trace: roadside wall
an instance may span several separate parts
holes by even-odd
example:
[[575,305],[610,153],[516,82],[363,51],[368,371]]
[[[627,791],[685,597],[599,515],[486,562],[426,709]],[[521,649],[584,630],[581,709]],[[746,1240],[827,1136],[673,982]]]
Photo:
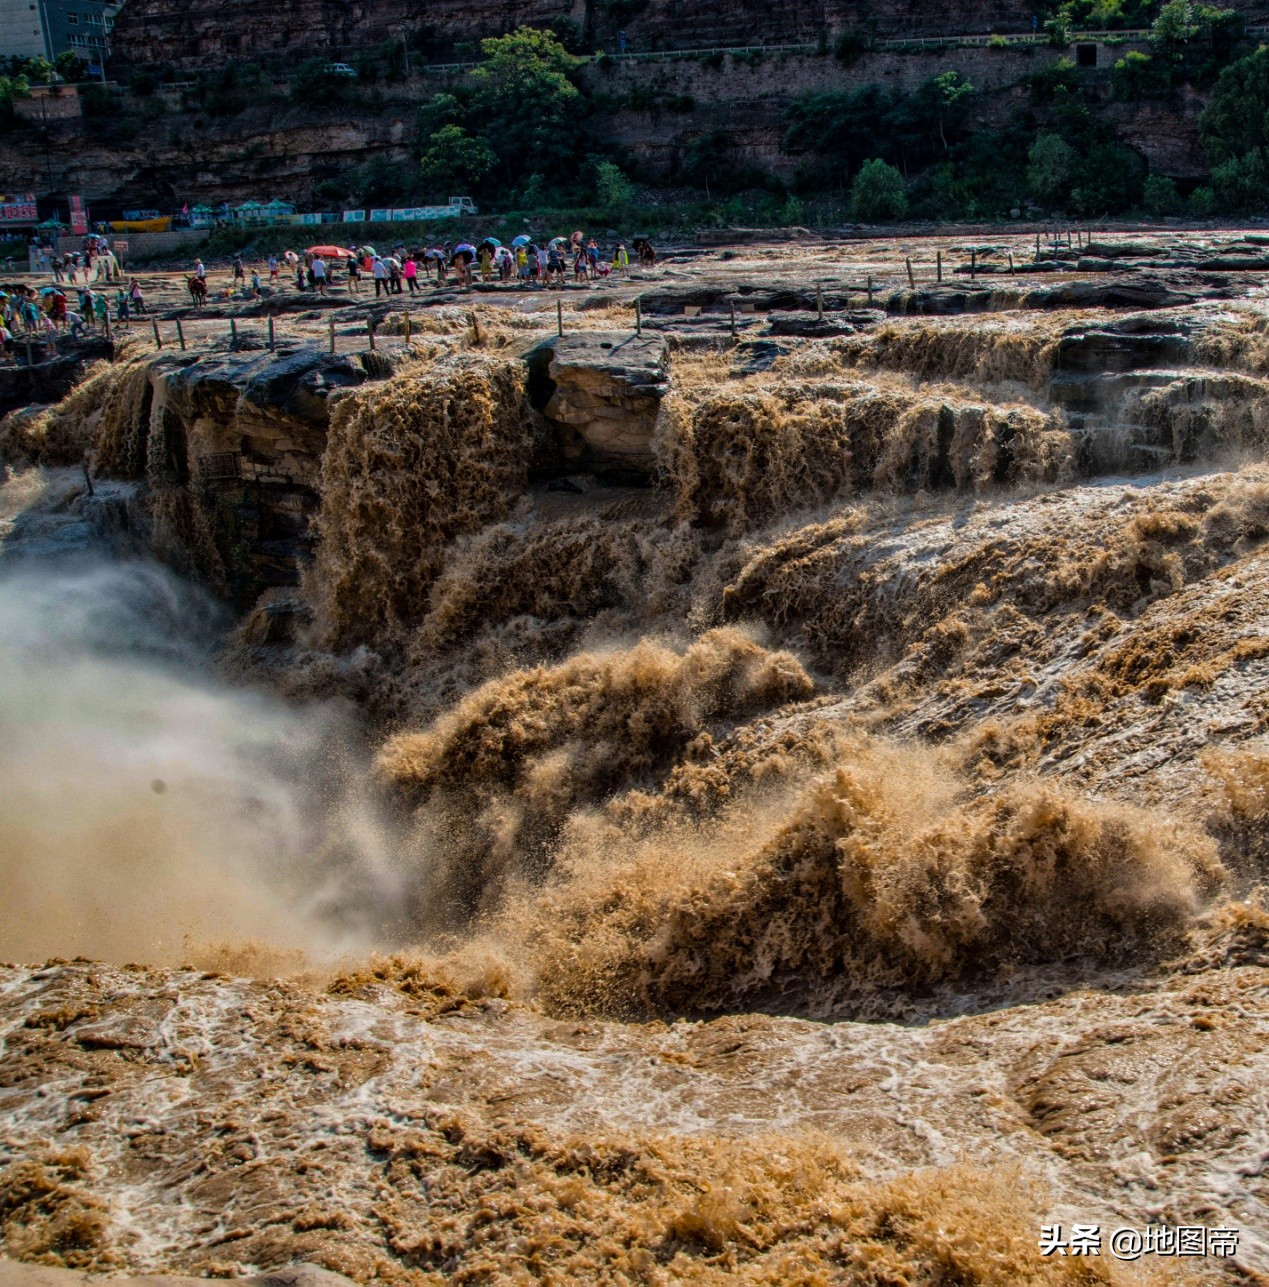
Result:
[[[133,257],[147,258],[160,255],[174,254],[184,248],[192,248],[204,244],[208,237],[207,229],[182,229],[166,232],[142,233],[104,233],[112,245],[118,241],[126,241],[128,248],[123,256],[124,262]],[[82,249],[83,237],[76,235],[61,235],[58,240],[58,252],[65,253]]]

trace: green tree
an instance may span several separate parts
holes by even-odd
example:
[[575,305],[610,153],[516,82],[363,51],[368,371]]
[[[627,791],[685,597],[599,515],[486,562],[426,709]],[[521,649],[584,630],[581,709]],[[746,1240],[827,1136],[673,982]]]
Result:
[[54,61],[53,67],[65,82],[72,83],[82,82],[87,73],[87,62],[73,51],[67,50],[58,55]]
[[1200,34],[1200,25],[1196,20],[1195,7],[1189,0],[1169,0],[1160,11],[1151,27],[1149,38],[1152,48],[1162,57],[1171,61],[1179,61],[1185,51],[1185,47]]
[[30,85],[25,76],[0,76],[0,120],[12,121],[15,115],[13,105],[16,99],[29,97],[30,91]]
[[345,101],[348,95],[350,77],[337,75],[330,71],[330,65],[323,57],[307,60],[298,67],[289,84],[289,93],[291,98],[302,105],[316,107]]
[[596,196],[600,206],[614,214],[625,210],[634,201],[634,187],[616,163],[601,161],[595,165]]
[[1264,155],[1269,144],[1269,47],[1262,47],[1227,67],[1220,73],[1210,104],[1199,118],[1200,136],[1210,159],[1217,164],[1255,151]]
[[1069,12],[1065,7],[1046,20],[1044,24],[1044,29],[1052,46],[1059,48],[1066,48],[1071,42],[1072,24]]
[[1060,204],[1069,191],[1078,161],[1078,153],[1063,139],[1053,132],[1041,132],[1028,150],[1027,184],[1030,194],[1043,205],[1052,206]]
[[1070,191],[1069,207],[1083,218],[1117,213],[1137,206],[1141,199],[1145,168],[1139,156],[1130,149],[1108,137],[1093,140],[1077,164],[1077,181]]
[[22,73],[31,84],[46,85],[52,80],[55,70],[54,65],[43,57],[36,57],[26,60],[22,67]]
[[1151,56],[1139,51],[1131,51],[1113,65],[1111,76],[1115,97],[1121,101],[1137,101],[1166,94],[1173,83],[1167,66],[1159,64]]
[[964,111],[974,91],[973,85],[959,72],[949,71],[931,79],[929,85],[935,104],[935,112],[940,137],[944,150],[948,150],[947,131],[949,124],[959,124]]
[[471,190],[477,190],[497,165],[497,158],[493,150],[483,138],[471,136],[458,125],[446,125],[432,135],[424,152],[419,167],[420,179],[438,195],[466,195]]
[[526,172],[548,172],[575,156],[586,102],[571,78],[585,61],[568,53],[552,32],[522,27],[513,33],[481,41],[482,63],[470,75],[475,87],[472,97],[473,116],[483,136],[498,138],[499,160],[508,179]]
[[465,124],[467,113],[466,105],[454,94],[443,92],[434,95],[418,108],[417,123],[420,136],[426,138],[446,125]]
[[903,217],[907,210],[907,201],[903,179],[898,170],[881,159],[875,158],[864,163],[851,186],[849,199],[851,218],[866,223],[894,221]]
[[1242,215],[1262,212],[1266,208],[1269,183],[1269,167],[1261,150],[1251,150],[1238,157],[1233,157],[1215,166],[1212,172],[1212,187],[1218,207],[1223,211]]
[[406,67],[406,47],[403,41],[397,38],[390,38],[381,43],[379,50],[379,57],[384,66],[384,75],[386,80],[390,82],[396,82],[404,79]]
[[[238,64],[230,63],[216,71],[200,74],[194,92],[200,106],[211,116],[233,116],[243,111],[270,94],[270,81],[258,65],[251,63]],[[318,106],[323,100],[319,97],[308,100]],[[323,75],[326,64],[318,63]]]
[[1147,212],[1154,217],[1164,217],[1178,213],[1181,207],[1181,200],[1174,181],[1168,177],[1160,175],[1150,175],[1145,181],[1143,189],[1143,203]]

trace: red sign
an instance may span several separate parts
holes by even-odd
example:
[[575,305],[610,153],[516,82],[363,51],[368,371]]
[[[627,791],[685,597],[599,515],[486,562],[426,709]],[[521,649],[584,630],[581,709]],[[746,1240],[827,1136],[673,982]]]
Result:
[[11,223],[39,223],[37,208],[34,202],[7,202],[0,205],[0,222]]
[[70,208],[71,230],[73,234],[79,235],[86,234],[88,230],[87,216],[82,197],[78,196],[70,196]]

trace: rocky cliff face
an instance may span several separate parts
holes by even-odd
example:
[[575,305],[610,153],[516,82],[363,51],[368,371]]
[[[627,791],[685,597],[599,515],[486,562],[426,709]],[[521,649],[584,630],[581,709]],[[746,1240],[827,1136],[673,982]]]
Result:
[[[630,51],[805,43],[848,30],[861,30],[884,39],[1031,31],[1035,6],[1011,0],[955,0],[937,7],[918,0],[897,0],[882,6],[866,0],[819,0],[806,6],[789,0],[721,6],[706,0],[502,0],[473,5],[465,0],[382,0],[374,5],[327,0],[293,0],[281,14],[253,0],[197,0],[185,6],[169,0],[128,0],[116,25],[114,47],[119,62],[131,66],[168,65],[189,73],[235,58],[297,60],[321,54],[342,58],[404,34],[420,57],[453,57],[454,46],[526,25],[552,25],[564,20],[596,47],[616,51],[624,30]],[[1234,2],[1252,24],[1269,21],[1268,0]]]
[[[417,103],[446,86],[452,78],[430,75],[388,87],[377,109],[348,105],[324,113],[296,108],[279,92],[231,118],[215,118],[174,105],[153,120],[137,116],[129,99],[107,124],[93,118],[52,122],[44,129],[20,123],[0,136],[0,189],[24,190],[32,185],[32,156],[43,158],[37,180],[48,194],[83,193],[92,201],[176,205],[192,197],[218,202],[279,196],[316,209],[315,187],[377,157],[408,171],[413,167]],[[1051,51],[963,49],[917,53],[875,53],[846,70],[832,56],[776,55],[751,64],[728,58],[715,68],[693,59],[620,64],[586,73],[611,105],[590,126],[627,168],[650,174],[672,174],[689,149],[708,139],[720,165],[751,166],[790,178],[800,159],[782,151],[789,102],[802,94],[855,88],[870,82],[908,90],[954,66],[984,92],[978,102],[978,128],[996,128],[1027,98],[1017,81],[1052,57]],[[1207,172],[1195,125],[1203,101],[1189,94],[1172,104],[1109,105],[1117,131],[1148,160],[1152,171],[1188,180]]]

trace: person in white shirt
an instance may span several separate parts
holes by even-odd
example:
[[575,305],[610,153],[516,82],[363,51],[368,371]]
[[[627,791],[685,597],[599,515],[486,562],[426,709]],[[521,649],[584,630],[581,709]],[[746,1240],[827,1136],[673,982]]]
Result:
[[326,295],[327,269],[323,259],[319,256],[314,257],[312,268],[314,285],[318,295]]
[[373,258],[372,271],[375,284],[375,293],[377,299],[382,294],[389,293],[390,284],[388,267],[378,255]]

